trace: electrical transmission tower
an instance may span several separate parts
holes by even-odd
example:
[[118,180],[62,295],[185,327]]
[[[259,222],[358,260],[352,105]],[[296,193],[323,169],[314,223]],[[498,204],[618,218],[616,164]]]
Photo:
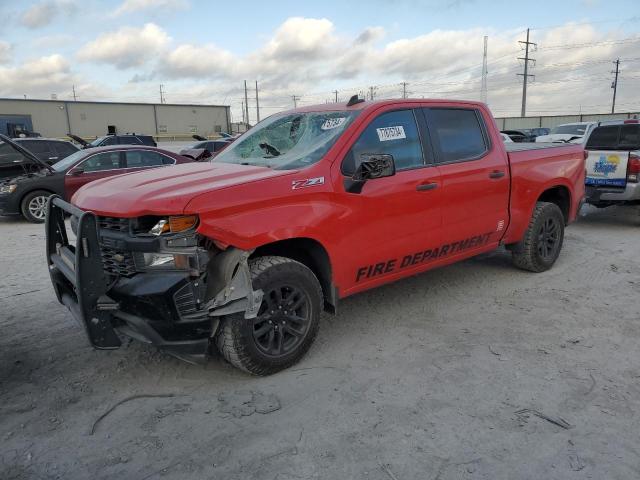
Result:
[[296,95],[292,95],[291,97],[293,101],[294,107],[295,108],[297,108],[297,103],[301,98],[300,96]]
[[406,82],[402,82],[401,84],[403,88],[402,89],[402,98],[404,99],[408,98],[407,85],[409,84]]
[[519,43],[525,45],[525,57],[518,57],[518,60],[524,60],[524,72],[521,74],[517,74],[517,76],[522,76],[523,78],[522,104],[521,111],[521,116],[524,117],[526,116],[526,100],[528,77],[534,77],[534,75],[528,73],[529,62],[534,62],[535,65],[535,59],[529,58],[530,44],[537,48],[537,44],[529,41],[530,38],[529,33],[529,29],[527,29],[526,37],[526,41],[519,41]]
[[487,56],[488,40],[488,36],[484,36],[484,48],[482,70],[481,93],[481,100],[483,103],[487,103]]
[[615,107],[617,88],[619,72],[619,68],[620,60],[619,57],[617,60],[613,62],[615,65],[615,71],[610,72],[616,75],[615,76],[614,80],[611,85],[611,87],[613,90],[613,97],[611,114],[615,113]]

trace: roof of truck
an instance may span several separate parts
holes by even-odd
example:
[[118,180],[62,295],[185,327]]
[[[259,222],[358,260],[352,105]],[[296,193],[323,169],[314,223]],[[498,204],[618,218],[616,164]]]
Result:
[[336,111],[344,111],[363,110],[388,105],[417,104],[415,103],[425,104],[427,103],[432,104],[436,103],[470,105],[481,107],[487,107],[484,103],[475,101],[438,99],[410,98],[408,99],[395,99],[366,101],[362,101],[351,106],[347,106],[347,102],[327,103],[299,107],[295,109],[291,109],[280,113],[303,112]]

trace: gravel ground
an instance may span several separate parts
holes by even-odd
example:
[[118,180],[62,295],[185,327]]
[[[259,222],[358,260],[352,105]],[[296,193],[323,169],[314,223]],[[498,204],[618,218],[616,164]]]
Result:
[[2,281],[0,288],[0,479],[9,479],[333,479],[625,479],[640,478],[640,324],[639,320],[640,212],[632,207],[589,210],[568,229],[561,258],[551,271],[537,275],[513,269],[508,253],[502,250],[346,299],[337,316],[325,315],[316,344],[299,365],[271,377],[253,378],[214,358],[205,365],[189,365],[136,342],[116,351],[92,351],[64,307],[55,301],[43,257],[44,228],[14,219],[0,219]]

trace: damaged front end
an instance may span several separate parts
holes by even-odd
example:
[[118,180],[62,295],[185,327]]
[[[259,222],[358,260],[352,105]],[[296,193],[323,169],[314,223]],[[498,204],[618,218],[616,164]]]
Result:
[[[257,315],[262,299],[262,291],[253,291],[248,263],[250,252],[230,247],[223,251],[196,233],[197,218],[193,216],[169,217],[144,217],[136,219],[101,217],[73,206],[54,195],[49,201],[46,226],[48,266],[58,300],[70,310],[73,316],[83,327],[91,344],[97,349],[112,349],[120,347],[123,336],[151,344],[184,360],[195,361],[206,356],[211,338],[215,336],[220,316],[243,312],[247,319]],[[77,241],[70,242],[64,215],[71,215],[71,226]]]

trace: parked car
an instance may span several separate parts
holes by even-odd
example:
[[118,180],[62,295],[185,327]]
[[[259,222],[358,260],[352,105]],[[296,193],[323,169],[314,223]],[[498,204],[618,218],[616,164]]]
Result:
[[[50,165],[78,151],[78,147],[71,142],[54,139],[26,137],[28,138],[16,138],[12,140],[25,148],[32,153],[40,160],[45,163]],[[39,162],[34,162],[31,158],[16,150],[11,146],[4,142],[0,142],[0,179],[10,178],[44,168]]]
[[605,207],[618,204],[640,204],[640,120],[622,120],[602,124],[594,129],[587,140],[585,148],[588,153],[586,164],[587,171],[586,182],[586,202],[599,207]]
[[501,132],[500,131],[500,135],[502,139],[505,143],[514,143],[510,136],[508,134]]
[[39,223],[44,221],[48,196],[55,194],[69,200],[81,186],[98,179],[152,168],[189,162],[193,160],[168,151],[152,147],[123,145],[121,146],[98,147],[87,150],[80,150],[51,166],[42,163],[39,171],[3,181],[0,185],[0,215],[21,215],[30,222]]
[[[487,105],[477,102],[411,99],[364,102],[354,97],[346,104],[333,103],[306,107],[271,115],[242,136],[211,161],[100,180],[80,188],[70,203],[53,197],[45,230],[49,270],[57,297],[81,323],[93,347],[111,349],[122,345],[118,333],[151,343],[183,359],[205,355],[211,342],[231,364],[255,375],[270,374],[293,365],[304,355],[317,335],[322,308],[335,311],[341,298],[507,245],[518,268],[538,272],[550,269],[561,252],[565,225],[574,221],[584,194],[584,151],[581,145],[504,144]],[[62,229],[64,214],[73,215],[71,224],[81,241],[74,245]]]
[[501,132],[508,135],[513,141],[517,143],[528,142],[534,142],[537,137],[543,135],[548,135],[551,129],[545,128],[532,128],[530,129],[504,130]]
[[99,137],[91,142],[89,142],[78,136],[70,133],[66,134],[75,141],[81,144],[83,148],[90,148],[114,145],[144,145],[156,147],[157,144],[152,136],[148,135],[131,134],[119,135],[108,135]]
[[578,122],[559,125],[552,128],[549,134],[536,137],[535,142],[541,142],[584,143],[592,130],[597,126],[597,122]]
[[[184,148],[180,152],[181,156],[182,155],[194,156],[194,151],[201,150],[205,150],[212,156],[216,155],[234,141],[234,138],[230,137],[222,137],[224,138],[213,140],[206,140],[208,139],[201,140],[194,144]],[[199,136],[198,136],[198,138],[204,138]]]

